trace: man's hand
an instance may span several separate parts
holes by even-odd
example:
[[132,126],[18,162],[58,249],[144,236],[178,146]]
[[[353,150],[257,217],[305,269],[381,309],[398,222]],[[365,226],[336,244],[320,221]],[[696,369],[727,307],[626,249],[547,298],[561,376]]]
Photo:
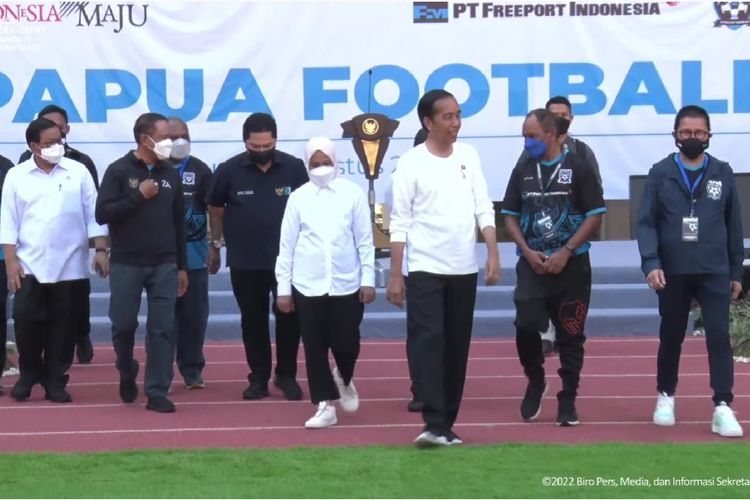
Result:
[[105,278],[109,275],[110,267],[109,257],[107,251],[96,251],[93,258],[92,263],[92,270],[96,272],[101,278]]
[[390,277],[387,289],[387,301],[396,306],[402,308],[405,301],[405,285],[403,276],[399,274],[392,274]]
[[664,273],[662,269],[654,269],[647,275],[646,280],[649,286],[650,287],[655,290],[659,290],[664,289],[666,285],[666,281]]
[[359,299],[361,303],[366,304],[372,303],[375,299],[376,295],[375,287],[361,286],[359,293]]
[[731,299],[736,301],[742,291],[742,283],[738,281],[731,281],[730,285],[731,295]]
[[544,264],[545,272],[549,274],[558,274],[562,272],[571,256],[571,252],[565,248],[562,248],[555,252],[550,256],[547,259]]
[[281,295],[277,297],[276,304],[278,309],[283,313],[288,314],[294,312],[294,305],[293,301],[292,296],[281,296]]
[[178,280],[177,297],[181,297],[185,294],[187,290],[189,285],[188,280],[188,276],[187,271],[183,270],[178,270],[177,276]]
[[487,285],[493,285],[499,282],[501,275],[499,257],[499,253],[494,255],[489,255],[486,262],[485,273],[485,281]]
[[158,183],[153,179],[146,179],[140,183],[138,188],[141,193],[147,200],[157,195],[159,190]]
[[537,274],[546,274],[547,271],[545,267],[545,263],[547,259],[546,255],[542,252],[532,250],[529,248],[523,252],[523,256]]
[[25,277],[24,271],[19,261],[14,259],[15,260],[6,260],[7,285],[9,293],[16,293],[21,287],[21,279]]
[[221,266],[221,260],[220,249],[213,246],[209,246],[207,258],[207,265],[209,274],[216,274]]

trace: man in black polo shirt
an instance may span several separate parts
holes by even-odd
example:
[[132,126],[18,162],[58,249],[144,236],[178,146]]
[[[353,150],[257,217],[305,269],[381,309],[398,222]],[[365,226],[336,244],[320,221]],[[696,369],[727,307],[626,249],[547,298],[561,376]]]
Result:
[[528,160],[514,168],[507,187],[502,210],[508,235],[516,244],[520,258],[516,266],[517,282],[514,298],[516,309],[516,343],[519,359],[528,379],[528,385],[521,406],[521,417],[527,421],[535,420],[540,413],[542,399],[547,390],[541,338],[538,332],[544,330],[551,319],[555,327],[561,367],[558,372],[562,382],[562,390],[557,394],[558,404],[557,425],[571,426],[579,424],[575,403],[584,356],[584,328],[590,298],[591,270],[588,253],[590,236],[599,228],[605,208],[601,187],[596,178],[592,165],[575,153],[562,147],[568,122],[545,109],[537,109],[528,114],[522,126]]
[[277,127],[274,118],[264,113],[254,113],[248,117],[243,126],[243,138],[247,150],[227,160],[217,167],[211,192],[208,199],[212,238],[209,250],[209,273],[216,273],[221,264],[219,251],[223,234],[227,245],[227,258],[234,294],[240,309],[242,334],[248,364],[250,368],[249,384],[242,397],[251,400],[267,397],[272,365],[269,325],[269,293],[274,295],[273,309],[276,320],[276,340],[277,362],[274,382],[289,400],[301,400],[302,391],[296,380],[296,361],[300,335],[296,315],[280,312],[276,307],[277,285],[274,272],[276,258],[279,251],[280,227],[289,194],[309,180],[303,161],[288,154],[276,150]]
[[[94,356],[93,348],[90,338],[90,279],[80,279],[71,284],[71,292],[73,296],[71,300],[70,322],[71,334],[75,344],[75,353],[80,364],[89,364]],[[70,130],[68,122],[68,115],[66,110],[54,104],[49,104],[38,113],[38,117],[48,119],[55,123],[60,130],[63,138],[64,152],[65,157],[82,163],[90,173],[97,189],[99,185],[98,173],[95,164],[89,156],[75,149],[68,144],[66,137]],[[73,363],[73,351],[63,353],[63,364],[68,367]],[[27,149],[19,158],[19,164],[29,159],[32,153]]]

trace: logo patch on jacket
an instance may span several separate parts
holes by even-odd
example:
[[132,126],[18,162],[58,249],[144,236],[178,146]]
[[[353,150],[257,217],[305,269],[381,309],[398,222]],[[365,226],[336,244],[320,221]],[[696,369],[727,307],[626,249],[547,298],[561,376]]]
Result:
[[286,196],[290,195],[291,191],[291,187],[290,186],[287,186],[283,187],[279,187],[275,188],[275,193],[279,196]]
[[139,180],[136,178],[131,177],[131,178],[128,179],[128,186],[133,189],[138,188],[139,184]]
[[559,171],[559,175],[558,182],[561,184],[570,184],[572,183],[573,175],[572,169],[562,169]]
[[184,171],[182,180],[183,184],[188,185],[195,185],[195,173],[193,172],[185,172]]
[[171,189],[171,186],[167,180],[163,179],[161,181],[161,186],[168,189]]
[[720,200],[722,193],[722,181],[712,180],[708,180],[706,186],[706,191],[709,199],[716,200]]

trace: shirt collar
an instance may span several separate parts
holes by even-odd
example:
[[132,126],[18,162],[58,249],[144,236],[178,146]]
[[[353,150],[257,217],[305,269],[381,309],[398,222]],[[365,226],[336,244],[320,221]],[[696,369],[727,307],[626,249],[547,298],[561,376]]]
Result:
[[[47,175],[49,175],[40,168],[36,163],[35,158],[33,152],[31,158],[27,161],[27,165],[25,167],[25,173],[30,173],[38,170],[39,171]],[[69,169],[65,164],[67,158],[63,157],[58,164],[54,166],[50,173],[54,172],[58,167],[66,171]]]

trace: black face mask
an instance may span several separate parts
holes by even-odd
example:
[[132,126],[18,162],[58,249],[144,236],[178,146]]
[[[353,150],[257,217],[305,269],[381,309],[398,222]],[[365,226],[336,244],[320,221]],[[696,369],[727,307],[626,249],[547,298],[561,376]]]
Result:
[[262,151],[248,150],[249,157],[252,163],[258,165],[264,165],[268,163],[273,160],[275,152],[274,148]]
[[676,145],[678,148],[688,159],[693,160],[697,158],[709,147],[709,141],[704,142],[696,138],[690,138],[682,141],[676,141]]

